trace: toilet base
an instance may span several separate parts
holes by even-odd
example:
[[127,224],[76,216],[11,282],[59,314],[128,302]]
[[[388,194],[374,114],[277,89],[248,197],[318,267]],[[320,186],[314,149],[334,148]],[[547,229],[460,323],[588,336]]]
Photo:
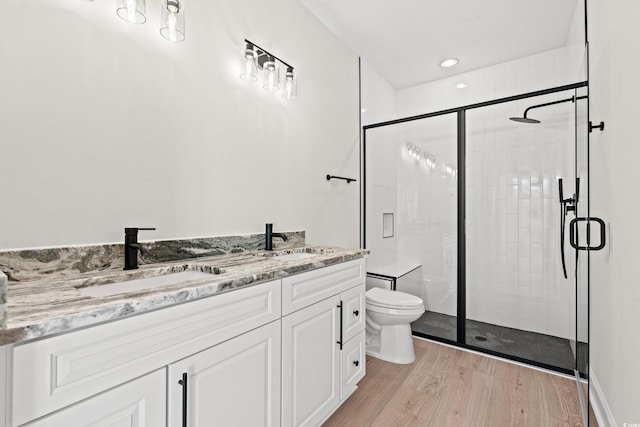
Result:
[[389,362],[399,364],[409,364],[415,362],[415,356],[411,328],[409,324],[400,324],[398,325],[392,325],[382,326],[379,330],[367,325],[366,340],[366,353],[371,356]]

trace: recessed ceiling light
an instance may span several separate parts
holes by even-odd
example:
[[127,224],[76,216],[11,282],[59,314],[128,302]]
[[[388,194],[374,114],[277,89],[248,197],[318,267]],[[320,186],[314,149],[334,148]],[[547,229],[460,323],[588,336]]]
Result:
[[464,83],[460,83],[455,86],[459,89],[463,89],[467,87],[468,86]]
[[447,68],[455,66],[458,63],[458,59],[456,58],[449,58],[445,59],[440,62],[440,66],[444,68]]

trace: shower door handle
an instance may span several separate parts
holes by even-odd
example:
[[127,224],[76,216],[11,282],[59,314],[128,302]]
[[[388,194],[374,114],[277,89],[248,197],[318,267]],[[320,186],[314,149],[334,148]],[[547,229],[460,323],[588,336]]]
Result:
[[[605,223],[602,219],[595,217],[578,217],[571,220],[569,228],[570,228],[570,243],[573,248],[577,250],[600,250],[604,248],[606,243]],[[598,223],[600,230],[600,241],[598,246],[591,246],[591,223]],[[586,222],[586,246],[580,246],[578,239],[578,226],[580,222]]]

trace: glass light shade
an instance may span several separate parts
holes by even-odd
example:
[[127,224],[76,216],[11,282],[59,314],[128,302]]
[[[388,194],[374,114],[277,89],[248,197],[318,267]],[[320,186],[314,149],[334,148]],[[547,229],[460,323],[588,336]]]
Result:
[[293,72],[294,69],[288,68],[285,74],[285,78],[283,90],[282,94],[282,98],[287,99],[295,99],[297,96],[297,80],[296,76]]
[[116,12],[119,17],[126,21],[130,23],[138,24],[142,24],[146,21],[146,17],[145,0],[117,0],[117,8]]
[[240,78],[246,81],[254,82],[257,81],[257,75],[256,54],[253,49],[248,46],[244,52],[244,56],[242,60],[242,71],[240,75]]
[[275,91],[279,89],[279,74],[278,65],[273,58],[269,58],[263,65],[263,69],[265,73],[264,89],[268,91]]
[[161,7],[162,16],[160,33],[164,38],[170,41],[179,42],[185,40],[185,17],[183,1],[175,0],[161,0],[162,8]]

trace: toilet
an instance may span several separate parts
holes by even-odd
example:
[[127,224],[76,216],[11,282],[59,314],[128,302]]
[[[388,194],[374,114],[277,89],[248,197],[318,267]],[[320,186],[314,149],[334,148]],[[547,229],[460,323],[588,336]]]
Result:
[[415,356],[410,323],[418,319],[426,311],[422,299],[416,296],[405,293],[377,287],[373,287],[366,291],[366,352],[373,357],[390,362],[400,364],[409,364],[415,360]]

